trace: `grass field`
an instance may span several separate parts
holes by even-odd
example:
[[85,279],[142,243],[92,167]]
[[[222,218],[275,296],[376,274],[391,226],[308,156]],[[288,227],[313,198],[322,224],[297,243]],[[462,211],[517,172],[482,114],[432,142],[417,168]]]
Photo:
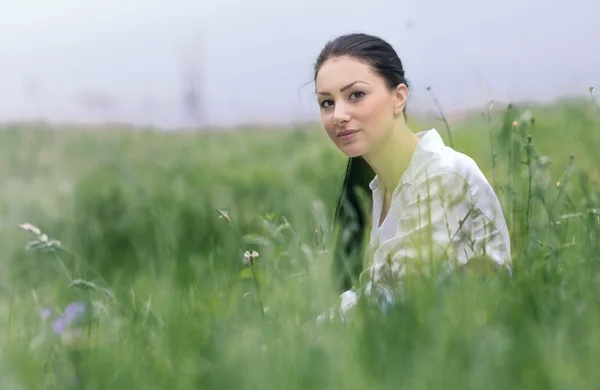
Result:
[[[348,325],[332,322],[316,328],[314,319],[338,300],[331,282],[329,251],[331,218],[346,161],[318,126],[286,131],[252,129],[223,133],[157,133],[117,130],[103,132],[10,127],[0,130],[0,178],[4,186],[0,200],[0,389],[206,389],[538,389],[589,389],[600,383],[600,190],[600,111],[586,99],[530,108],[531,117],[520,105],[486,117],[476,114],[451,129],[455,148],[472,156],[498,191],[511,229],[514,259],[514,277],[463,275],[441,285],[424,276],[406,279],[406,293],[384,318],[365,302]],[[65,331],[65,319],[54,322],[73,301],[86,304],[88,316],[75,316],[73,305],[65,313],[76,321]],[[450,138],[442,122],[429,120],[413,125],[415,131],[435,126],[447,142]],[[244,251],[259,252],[252,265],[244,264]],[[42,233],[18,227],[26,222],[36,225]]]

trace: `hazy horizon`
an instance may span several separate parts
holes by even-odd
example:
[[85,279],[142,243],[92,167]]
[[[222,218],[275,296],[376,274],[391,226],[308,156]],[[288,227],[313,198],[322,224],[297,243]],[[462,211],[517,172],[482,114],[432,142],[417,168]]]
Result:
[[202,91],[203,117],[197,120],[208,124],[229,125],[245,122],[281,122],[319,119],[311,77],[313,62],[326,41],[339,34],[358,31],[379,35],[393,44],[403,61],[412,90],[409,110],[430,110],[432,103],[424,88],[431,85],[445,109],[452,110],[482,105],[488,100],[552,99],[565,94],[586,94],[590,85],[600,87],[600,51],[597,47],[600,27],[594,20],[600,13],[600,3],[592,0],[579,0],[557,4],[533,0],[526,3],[516,0],[494,1],[458,0],[451,4],[442,0],[400,2],[379,0],[352,4],[339,0],[322,3],[315,0],[288,3],[271,1],[205,0],[201,3],[190,0],[112,0],[96,1],[57,0],[50,6],[40,0],[0,0],[0,122],[22,119],[93,122],[107,120],[171,127],[191,125],[194,120],[187,115],[181,102],[186,77],[192,74]]

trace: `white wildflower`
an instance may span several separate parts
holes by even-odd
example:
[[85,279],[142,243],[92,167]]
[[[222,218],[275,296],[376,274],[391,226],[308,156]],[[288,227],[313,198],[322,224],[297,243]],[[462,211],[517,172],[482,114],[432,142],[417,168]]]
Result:
[[253,265],[254,263],[254,259],[258,257],[259,257],[259,253],[255,251],[246,251],[244,254],[244,264],[249,265]]

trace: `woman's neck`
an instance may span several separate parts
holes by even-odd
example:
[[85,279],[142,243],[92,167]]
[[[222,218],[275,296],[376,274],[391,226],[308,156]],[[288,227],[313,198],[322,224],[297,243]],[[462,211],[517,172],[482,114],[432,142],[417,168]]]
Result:
[[391,133],[390,137],[382,142],[380,147],[363,156],[381,181],[385,187],[387,195],[391,195],[399,183],[401,177],[409,165],[413,154],[419,141],[419,137],[410,130],[406,124],[402,121]]

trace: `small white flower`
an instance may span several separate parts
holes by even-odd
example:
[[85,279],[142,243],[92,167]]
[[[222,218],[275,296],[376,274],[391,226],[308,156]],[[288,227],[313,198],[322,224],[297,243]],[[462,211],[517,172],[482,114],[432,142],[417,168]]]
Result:
[[244,254],[244,264],[249,265],[253,265],[254,261],[255,258],[259,257],[259,253],[255,251],[246,251]]

